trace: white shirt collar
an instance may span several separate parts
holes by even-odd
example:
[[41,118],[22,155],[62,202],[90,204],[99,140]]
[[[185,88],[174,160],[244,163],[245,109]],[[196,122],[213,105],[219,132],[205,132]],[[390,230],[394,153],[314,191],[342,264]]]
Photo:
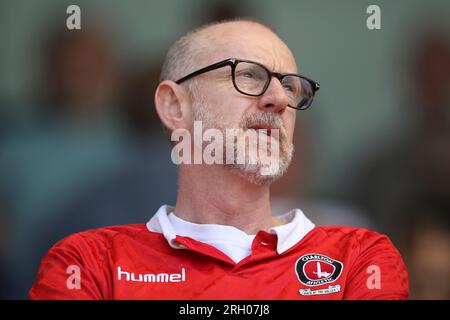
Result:
[[[189,237],[197,241],[211,245],[224,253],[237,263],[251,254],[252,242],[256,235],[249,235],[235,227],[215,224],[197,224],[186,221],[178,217],[173,213],[174,208],[164,204],[147,223],[148,231],[162,233],[168,242],[170,246],[176,249],[182,249],[186,248],[175,241],[176,235],[180,236]],[[315,226],[303,213],[300,209],[294,209],[287,213],[276,217],[287,223],[283,225],[270,228],[267,232],[277,235],[277,250],[278,254],[285,252],[299,242],[308,232],[312,230]]]

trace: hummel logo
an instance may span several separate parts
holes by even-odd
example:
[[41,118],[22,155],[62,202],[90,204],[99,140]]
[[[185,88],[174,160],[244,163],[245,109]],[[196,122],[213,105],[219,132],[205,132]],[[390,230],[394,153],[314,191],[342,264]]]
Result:
[[[181,273],[174,273],[170,274],[166,273],[152,274],[153,273],[143,274],[136,274],[131,272],[122,271],[122,267],[118,266],[117,271],[117,279],[120,281],[125,280],[123,281],[142,282],[186,282],[186,272],[184,266],[181,270]],[[123,275],[125,278],[123,279]]]

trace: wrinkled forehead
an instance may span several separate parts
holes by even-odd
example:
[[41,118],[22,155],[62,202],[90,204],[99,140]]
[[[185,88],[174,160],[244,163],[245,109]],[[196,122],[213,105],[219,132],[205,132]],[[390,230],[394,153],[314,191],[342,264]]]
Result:
[[196,59],[195,64],[199,67],[205,66],[223,60],[230,58],[237,58],[255,61],[264,64],[272,71],[286,73],[297,73],[297,67],[294,56],[291,51],[281,39],[269,29],[259,24],[246,22],[235,22],[210,27],[199,34],[198,42],[201,44],[201,59]]

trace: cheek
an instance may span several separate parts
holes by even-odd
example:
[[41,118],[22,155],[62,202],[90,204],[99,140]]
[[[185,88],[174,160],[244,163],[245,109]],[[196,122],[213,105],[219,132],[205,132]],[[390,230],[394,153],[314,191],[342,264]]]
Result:
[[224,128],[238,128],[245,111],[248,104],[244,99],[239,99],[234,97],[229,94],[218,94],[213,97],[210,97],[207,102],[208,108],[218,124],[219,124]]

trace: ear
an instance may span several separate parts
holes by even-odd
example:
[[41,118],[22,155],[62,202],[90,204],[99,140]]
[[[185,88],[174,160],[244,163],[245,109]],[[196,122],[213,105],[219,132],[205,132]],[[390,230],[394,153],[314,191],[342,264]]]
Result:
[[191,99],[185,88],[168,79],[159,84],[156,90],[154,99],[156,110],[165,127],[171,131],[180,128],[188,129],[192,121]]

